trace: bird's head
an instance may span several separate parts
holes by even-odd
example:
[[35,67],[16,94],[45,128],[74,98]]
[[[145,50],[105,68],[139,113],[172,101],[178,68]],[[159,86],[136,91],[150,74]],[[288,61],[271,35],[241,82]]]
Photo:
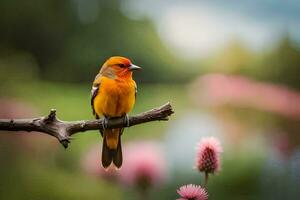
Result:
[[112,56],[114,57],[110,57],[103,65],[100,71],[100,75],[101,74],[104,76],[106,76],[113,79],[118,78],[131,78],[132,76],[132,72],[136,70],[142,69],[142,68],[135,65],[127,58],[119,56]]

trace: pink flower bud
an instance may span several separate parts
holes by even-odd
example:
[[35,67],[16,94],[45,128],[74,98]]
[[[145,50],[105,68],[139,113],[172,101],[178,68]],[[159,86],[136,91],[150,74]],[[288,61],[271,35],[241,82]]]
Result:
[[210,138],[203,138],[200,142],[197,147],[196,166],[200,172],[205,172],[206,174],[210,173],[214,174],[214,173],[219,171],[220,169],[220,153],[222,152],[222,148],[218,139],[213,137],[208,137]]

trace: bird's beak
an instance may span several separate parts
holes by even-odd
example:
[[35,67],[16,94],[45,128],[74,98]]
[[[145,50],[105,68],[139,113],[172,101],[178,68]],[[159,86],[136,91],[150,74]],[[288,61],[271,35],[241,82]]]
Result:
[[142,68],[133,64],[131,64],[129,68],[130,71],[133,71],[142,69]]

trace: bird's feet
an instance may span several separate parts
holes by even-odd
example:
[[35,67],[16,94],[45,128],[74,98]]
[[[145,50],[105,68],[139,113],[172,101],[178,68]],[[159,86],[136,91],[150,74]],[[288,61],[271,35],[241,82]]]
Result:
[[104,117],[102,125],[103,130],[107,129],[108,125],[109,117],[104,116]]
[[123,121],[127,128],[128,127],[130,126],[129,117],[128,114],[124,115],[123,120]]
[[[110,118],[106,116],[104,116],[102,126],[103,130],[107,129],[109,120]],[[127,114],[125,116],[124,114],[123,121],[123,123],[127,126],[125,127],[129,127],[130,126],[129,117]]]

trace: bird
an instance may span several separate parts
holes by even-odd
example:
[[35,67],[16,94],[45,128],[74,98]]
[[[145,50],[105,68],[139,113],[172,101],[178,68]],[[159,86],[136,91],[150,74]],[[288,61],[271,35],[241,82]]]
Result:
[[103,138],[101,162],[102,160],[102,166],[106,169],[112,164],[118,169],[122,166],[123,158],[122,153],[121,138],[124,128],[120,128],[108,129],[107,126],[109,119],[118,117],[122,117],[127,126],[129,126],[129,121],[128,114],[133,108],[135,103],[137,91],[137,86],[132,77],[133,71],[142,69],[142,68],[132,63],[130,59],[120,56],[112,56],[105,61],[95,78],[92,85],[91,96],[91,105],[93,113],[96,119],[104,117],[102,131],[100,128],[100,132]]

